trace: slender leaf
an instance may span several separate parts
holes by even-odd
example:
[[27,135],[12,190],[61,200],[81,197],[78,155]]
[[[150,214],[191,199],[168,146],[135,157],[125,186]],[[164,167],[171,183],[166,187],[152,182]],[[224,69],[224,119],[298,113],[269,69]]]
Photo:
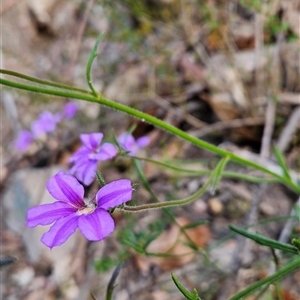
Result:
[[171,273],[171,276],[174,283],[181,292],[185,297],[186,299],[191,300],[201,300],[196,289],[195,288],[193,292],[190,292],[183,286],[174,273]]
[[233,231],[240,234],[253,240],[259,244],[265,246],[275,249],[277,249],[295,254],[297,254],[297,249],[293,246],[289,244],[285,244],[274,240],[263,236],[259,234],[254,234],[247,231],[248,230],[241,229],[233,225],[229,225],[229,228]]
[[282,168],[284,177],[288,179],[289,180],[291,180],[291,176],[290,176],[288,168],[286,164],[285,158],[284,158],[283,154],[277,146],[274,146],[273,151],[274,149],[274,154],[278,163],[281,167]]
[[229,162],[230,158],[227,156],[220,161],[216,167],[213,172],[215,177],[214,178],[212,184],[211,193],[214,194],[217,187],[222,177],[223,173],[223,171],[227,163]]
[[95,44],[91,52],[87,63],[86,72],[86,76],[87,82],[91,90],[96,97],[97,95],[98,97],[99,93],[97,93],[93,85],[91,77],[91,71],[93,62],[96,57],[97,57],[98,53],[98,47],[104,36],[104,34],[100,34],[97,39]]
[[113,292],[115,288],[115,282],[124,263],[122,262],[118,264],[118,265],[115,269],[109,282],[106,293],[106,300],[111,300],[112,298]]
[[300,268],[300,258],[297,257],[297,258],[279,270],[274,274],[263,279],[251,285],[242,291],[238,293],[229,299],[230,300],[238,300],[243,299],[248,296],[255,292],[257,290],[262,287],[266,284],[270,284],[274,282],[287,275],[296,269]]
[[105,186],[106,184],[106,183],[103,176],[101,172],[97,171],[96,170],[96,175],[99,183],[101,187]]

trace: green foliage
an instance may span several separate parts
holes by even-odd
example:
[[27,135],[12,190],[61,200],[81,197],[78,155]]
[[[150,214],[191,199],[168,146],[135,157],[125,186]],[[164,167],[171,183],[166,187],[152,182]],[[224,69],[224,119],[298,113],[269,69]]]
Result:
[[105,272],[116,266],[117,266],[120,261],[124,261],[131,255],[126,250],[122,249],[117,252],[115,257],[111,256],[113,255],[106,256],[106,255],[102,257],[98,260],[94,262],[94,266],[97,272]]
[[247,288],[231,297],[229,300],[238,300],[243,299],[248,296],[252,294],[263,287],[265,285],[269,285],[277,281],[300,267],[300,257],[295,257],[297,258],[291,261],[291,262],[287,264],[279,270],[274,274],[263,279],[247,287]]
[[123,262],[122,262],[118,264],[118,265],[115,269],[112,275],[108,285],[107,287],[106,296],[105,300],[111,300],[112,298],[115,287],[115,282],[123,265]]
[[274,154],[278,163],[281,167],[284,175],[287,180],[291,180],[291,176],[290,176],[288,168],[283,154],[276,145],[275,147],[274,145]]
[[193,292],[188,291],[182,284],[175,275],[174,273],[171,273],[171,276],[173,281],[176,286],[185,297],[188,300],[201,300],[196,289],[193,290]]
[[105,186],[106,184],[106,183],[102,174],[100,173],[102,172],[96,171],[96,176],[99,183],[101,187]]
[[253,240],[259,244],[265,246],[269,247],[273,249],[278,249],[287,252],[295,254],[297,254],[297,251],[294,246],[287,244],[282,243],[272,239],[267,238],[259,234],[255,234],[251,233],[246,230],[241,229],[233,225],[229,225],[229,228],[233,231],[244,236]]
[[156,219],[155,221],[149,224],[145,230],[135,231],[133,227],[137,221],[129,222],[127,225],[126,229],[122,229],[122,231],[119,236],[120,242],[124,245],[129,247],[133,249],[137,252],[141,254],[146,254],[147,250],[146,249],[151,242],[156,239],[158,235],[162,233],[165,227],[166,223],[163,219]]

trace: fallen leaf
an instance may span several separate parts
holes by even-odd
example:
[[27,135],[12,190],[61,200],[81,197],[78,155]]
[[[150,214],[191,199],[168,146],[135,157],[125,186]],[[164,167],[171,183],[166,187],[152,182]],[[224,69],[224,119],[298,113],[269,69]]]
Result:
[[191,223],[188,219],[180,217],[175,219],[177,224],[174,223],[166,230],[152,242],[151,242],[147,248],[147,252],[151,253],[168,254],[168,257],[160,257],[154,256],[150,257],[149,261],[153,264],[157,265],[164,271],[173,269],[184,265],[192,261],[196,254],[191,247],[187,244],[192,242],[200,248],[204,247],[209,241],[211,236],[209,227],[204,225],[184,230],[185,234],[183,232],[180,228],[186,226]]

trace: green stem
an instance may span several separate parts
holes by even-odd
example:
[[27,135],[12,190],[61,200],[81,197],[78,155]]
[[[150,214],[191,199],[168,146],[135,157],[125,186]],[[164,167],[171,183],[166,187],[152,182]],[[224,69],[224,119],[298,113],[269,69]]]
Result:
[[180,206],[185,205],[190,203],[201,196],[208,188],[212,183],[215,180],[216,174],[215,170],[219,168],[224,165],[228,161],[228,157],[224,157],[218,164],[215,169],[211,173],[211,175],[205,185],[195,193],[192,195],[186,198],[178,200],[173,200],[165,202],[159,202],[134,206],[126,206],[126,205],[118,209],[125,211],[132,212],[138,212],[146,210],[157,209],[168,207]]
[[51,95],[83,100],[100,104],[117,110],[137,118],[169,132],[199,147],[207,150],[221,156],[227,156],[231,160],[241,164],[243,164],[271,175],[278,179],[285,184],[298,193],[300,193],[300,186],[284,177],[273,172],[261,165],[249,160],[240,157],[232,153],[190,135],[172,125],[167,123],[152,116],[122,104],[115,102],[105,98],[100,95],[96,96],[87,94],[83,94],[67,91],[55,90],[47,88],[27,85],[0,78],[0,84],[1,84],[15,88]]
[[244,290],[238,293],[229,299],[230,300],[238,300],[242,299],[247,296],[248,296],[254,292],[265,284],[270,284],[275,281],[287,275],[293,271],[294,270],[300,267],[300,258],[296,258],[295,260],[286,265],[274,274],[255,283],[251,285]]
[[57,83],[40,79],[26,75],[16,72],[8,70],[0,69],[0,74],[4,74],[22,79],[36,83],[43,85],[49,86],[72,91],[80,92],[80,93],[92,95],[92,93],[83,89],[78,88],[71,86]]
[[[199,177],[197,176],[209,175],[211,172],[211,170],[203,170],[199,171],[195,170],[187,169],[176,166],[163,162],[155,160],[148,158],[133,156],[132,158],[143,161],[149,162],[157,165],[177,172],[186,173],[190,176],[194,177],[195,176]],[[275,183],[279,182],[279,179],[271,178],[267,178],[257,177],[236,172],[228,171],[223,171],[222,176],[224,177],[235,178],[256,183]]]

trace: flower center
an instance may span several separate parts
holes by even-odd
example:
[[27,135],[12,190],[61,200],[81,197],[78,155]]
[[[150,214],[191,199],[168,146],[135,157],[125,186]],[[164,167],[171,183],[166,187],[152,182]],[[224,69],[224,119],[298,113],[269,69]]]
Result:
[[80,215],[86,215],[90,214],[94,212],[96,208],[96,204],[94,203],[91,203],[87,204],[84,208],[77,211],[77,214]]

